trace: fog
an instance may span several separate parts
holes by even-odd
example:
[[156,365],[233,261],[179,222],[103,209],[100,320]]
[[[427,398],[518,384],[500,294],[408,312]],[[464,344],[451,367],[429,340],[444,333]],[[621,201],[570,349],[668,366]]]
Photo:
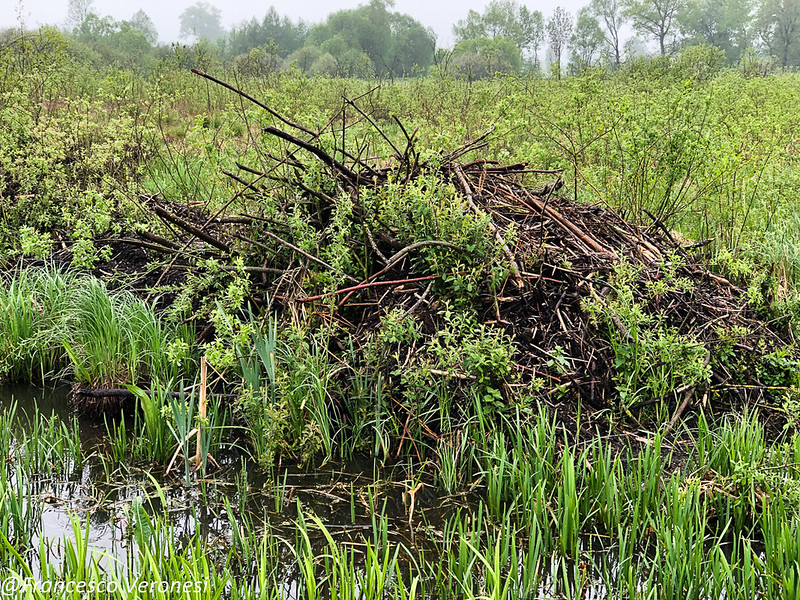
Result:
[[[312,23],[322,22],[329,13],[366,4],[369,0],[341,0],[335,3],[318,0],[276,0],[256,4],[250,0],[209,0],[209,4],[217,6],[221,11],[223,24],[226,28],[252,17],[262,18],[271,4],[282,15]],[[411,15],[436,33],[438,45],[448,47],[453,44],[452,24],[465,17],[470,9],[481,11],[489,0],[434,1],[426,0],[396,0],[393,10]],[[177,41],[179,32],[179,15],[196,0],[167,1],[161,0],[94,0],[94,12],[102,16],[108,15],[118,20],[130,18],[137,10],[142,9],[152,18],[158,30],[161,42]],[[19,26],[22,21],[26,27],[33,28],[45,24],[63,26],[66,20],[68,0],[0,0],[0,28]],[[533,3],[521,1],[530,8],[541,11],[546,18],[555,7],[556,3],[544,2]],[[565,0],[558,3],[573,14],[589,0]]]

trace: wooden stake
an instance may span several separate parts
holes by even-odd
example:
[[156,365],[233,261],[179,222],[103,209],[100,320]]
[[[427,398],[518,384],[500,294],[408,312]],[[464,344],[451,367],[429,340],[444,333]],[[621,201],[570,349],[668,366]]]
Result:
[[203,429],[203,424],[206,418],[207,412],[206,392],[207,384],[207,361],[206,356],[202,356],[200,366],[200,373],[199,410],[199,424],[197,429],[196,442],[196,454],[195,459],[196,467],[199,469],[202,463],[201,454],[201,445]]

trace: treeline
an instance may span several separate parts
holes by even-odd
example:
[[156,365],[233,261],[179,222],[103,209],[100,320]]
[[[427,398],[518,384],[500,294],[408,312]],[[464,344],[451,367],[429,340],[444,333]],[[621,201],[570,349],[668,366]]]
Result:
[[574,15],[557,6],[548,16],[514,0],[492,0],[482,12],[472,10],[452,27],[456,42],[451,50],[437,47],[435,32],[410,16],[393,10],[393,0],[371,0],[357,8],[332,12],[322,23],[310,24],[281,15],[272,6],[262,18],[252,18],[225,30],[220,10],[203,0],[191,5],[180,15],[180,37],[185,43],[159,47],[157,31],[151,19],[140,9],[130,19],[118,21],[95,14],[91,0],[69,0],[69,24],[66,30],[87,56],[97,62],[143,68],[167,54],[178,54],[195,62],[210,59],[227,62],[252,75],[296,68],[309,75],[394,78],[427,73],[433,68],[475,79],[501,73],[543,72],[558,77],[592,68],[614,69],[648,55],[648,48],[654,48],[661,57],[670,57],[691,46],[697,59],[711,69],[748,62],[770,67],[795,67],[800,65],[800,0],[593,0]]
[[[749,59],[765,59],[785,68],[800,65],[800,0],[592,0],[573,16],[558,5],[547,18],[539,10],[532,10],[514,0],[491,0],[482,13],[472,10],[453,27],[456,43],[452,53],[453,62],[462,69],[474,69],[480,74],[501,70],[514,71],[539,68],[540,49],[544,49],[553,75],[560,76],[565,66],[574,73],[595,65],[616,70],[624,62],[647,54],[648,47],[655,47],[660,56],[673,55],[688,47],[704,45],[717,51],[709,54],[721,63],[736,64]],[[635,36],[625,39],[625,31],[633,31]]]
[[[64,32],[71,38],[73,49],[94,64],[118,64],[126,68],[146,71],[159,60],[171,55],[192,66],[211,60],[225,61],[250,74],[257,75],[278,70],[296,68],[307,74],[337,77],[402,77],[425,73],[435,61],[436,41],[433,31],[408,15],[392,11],[392,0],[374,0],[355,9],[338,11],[329,15],[324,22],[312,25],[281,16],[272,6],[260,20],[254,17],[227,30],[222,25],[220,9],[201,1],[188,7],[180,16],[180,44],[158,45],[158,33],[152,20],[140,9],[130,19],[120,20],[96,14],[92,0],[69,0],[68,22]],[[15,33],[9,31],[2,37],[13,40]]]

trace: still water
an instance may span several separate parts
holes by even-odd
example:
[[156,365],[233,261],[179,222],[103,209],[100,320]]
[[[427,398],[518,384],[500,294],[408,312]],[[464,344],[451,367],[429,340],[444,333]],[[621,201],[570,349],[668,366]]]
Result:
[[216,457],[220,468],[210,468],[205,478],[194,475],[187,486],[180,468],[166,475],[164,464],[113,464],[108,457],[110,422],[128,417],[130,431],[134,425],[131,416],[97,416],[75,409],[68,400],[68,386],[40,387],[21,385],[0,387],[0,412],[15,406],[16,425],[23,428],[32,414],[54,415],[64,423],[76,422],[84,461],[57,476],[48,475],[31,481],[26,492],[41,502],[41,527],[31,546],[37,548],[41,539],[52,554],[49,560],[58,562],[63,539],[73,537],[73,519],[89,524],[89,546],[115,559],[123,559],[133,543],[130,536],[131,507],[138,503],[150,513],[168,514],[178,547],[197,534],[207,547],[225,547],[230,544],[232,519],[239,523],[245,518],[257,529],[269,528],[277,536],[293,540],[298,510],[318,516],[332,534],[346,542],[370,534],[376,512],[389,521],[390,538],[409,548],[426,544],[426,532],[434,531],[458,507],[468,510],[470,495],[448,497],[437,494],[432,485],[423,486],[416,496],[414,518],[410,525],[404,494],[419,478],[409,479],[407,465],[381,466],[370,460],[348,464],[329,464],[313,470],[301,470],[295,465],[281,465],[272,472],[264,472],[251,459],[240,443],[231,444]]

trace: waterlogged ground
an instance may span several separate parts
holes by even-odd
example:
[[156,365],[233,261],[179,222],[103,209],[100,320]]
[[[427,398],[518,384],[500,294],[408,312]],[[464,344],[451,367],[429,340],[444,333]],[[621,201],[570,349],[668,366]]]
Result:
[[[411,556],[435,558],[447,519],[462,512],[468,522],[473,509],[477,510],[481,495],[475,490],[448,496],[437,492],[428,478],[407,479],[408,466],[399,464],[386,468],[370,461],[346,465],[329,464],[314,470],[302,470],[296,465],[281,465],[272,473],[264,473],[239,446],[227,447],[217,459],[220,468],[210,470],[205,479],[193,473],[187,486],[179,467],[166,474],[162,465],[111,465],[99,457],[109,455],[108,423],[126,416],[100,417],[75,408],[68,399],[69,386],[41,387],[26,385],[8,385],[0,388],[0,412],[13,411],[17,428],[28,428],[33,415],[53,416],[62,423],[75,423],[84,460],[77,466],[71,463],[62,476],[47,475],[29,480],[25,493],[42,509],[28,548],[32,578],[15,590],[58,590],[73,589],[55,585],[40,573],[41,560],[57,568],[66,568],[67,541],[85,535],[86,549],[100,569],[126,573],[139,549],[133,520],[140,505],[154,521],[168,515],[170,538],[177,549],[198,542],[208,551],[228,552],[238,531],[246,529],[257,536],[268,530],[276,539],[288,542],[278,551],[286,557],[286,565],[279,577],[284,598],[303,598],[302,573],[292,564],[295,557],[290,547],[298,542],[298,515],[317,515],[334,541],[352,552],[357,570],[368,540],[382,531],[390,545],[410,550],[396,557],[406,568],[413,560]],[[542,572],[540,598],[562,597],[554,592],[561,575],[574,580],[572,573]],[[323,556],[328,539],[321,531],[309,529],[310,544]],[[584,593],[584,598],[606,598],[608,588],[599,580]],[[580,547],[591,553],[597,541],[593,536],[583,536]],[[125,593],[132,593],[139,585],[135,582],[118,586]],[[413,513],[407,491],[415,489]],[[158,588],[159,581],[139,582],[152,584],[151,593]],[[515,559],[524,570],[524,553]],[[376,519],[385,523],[376,528]]]
[[[414,511],[409,522],[411,498],[404,492],[416,488],[420,481],[407,479],[405,465],[384,468],[371,461],[349,464],[328,464],[317,469],[301,469],[296,465],[279,465],[274,472],[264,473],[236,443],[225,448],[216,459],[220,468],[210,467],[205,479],[192,472],[190,485],[185,484],[182,460],[167,474],[163,465],[114,465],[99,457],[107,454],[110,441],[106,423],[126,416],[100,417],[75,409],[68,400],[69,386],[43,387],[21,385],[0,387],[0,412],[13,410],[17,427],[28,427],[30,414],[53,415],[63,423],[76,423],[84,464],[70,465],[63,476],[46,475],[31,480],[26,490],[41,506],[41,522],[31,544],[36,549],[43,540],[51,562],[59,563],[64,538],[74,537],[74,518],[89,524],[88,545],[108,558],[124,561],[135,541],[131,533],[132,507],[140,505],[150,514],[168,514],[177,546],[196,536],[209,548],[229,548],[234,527],[241,527],[243,522],[259,531],[268,528],[279,537],[294,540],[299,506],[304,513],[318,516],[331,534],[344,544],[359,546],[362,535],[371,535],[376,514],[387,520],[389,538],[410,547],[424,547],[427,539],[436,537],[444,519],[457,509],[467,510],[477,495],[466,493],[444,497],[423,483],[414,495]],[[325,543],[321,533],[317,541]]]
[[[65,388],[17,387],[0,391],[0,443],[7,459],[0,476],[0,578],[53,584],[65,582],[99,585],[107,581],[206,586],[194,598],[352,598],[405,600],[411,598],[672,598],[676,599],[799,598],[800,588],[800,437],[769,441],[755,414],[727,415],[711,425],[700,415],[696,428],[668,441],[655,433],[625,454],[616,454],[607,438],[572,447],[546,414],[517,429],[512,440],[500,432],[489,433],[476,459],[480,462],[475,479],[461,479],[456,493],[447,495],[423,465],[328,464],[306,471],[283,463],[264,473],[235,441],[215,452],[219,466],[202,478],[191,472],[187,483],[181,466],[167,474],[163,465],[132,464],[123,457],[131,436],[108,436],[106,420],[73,411]],[[690,452],[682,471],[669,464],[669,456],[680,443]],[[157,592],[145,598],[180,598],[185,595]],[[121,591],[107,597],[129,598]]]

